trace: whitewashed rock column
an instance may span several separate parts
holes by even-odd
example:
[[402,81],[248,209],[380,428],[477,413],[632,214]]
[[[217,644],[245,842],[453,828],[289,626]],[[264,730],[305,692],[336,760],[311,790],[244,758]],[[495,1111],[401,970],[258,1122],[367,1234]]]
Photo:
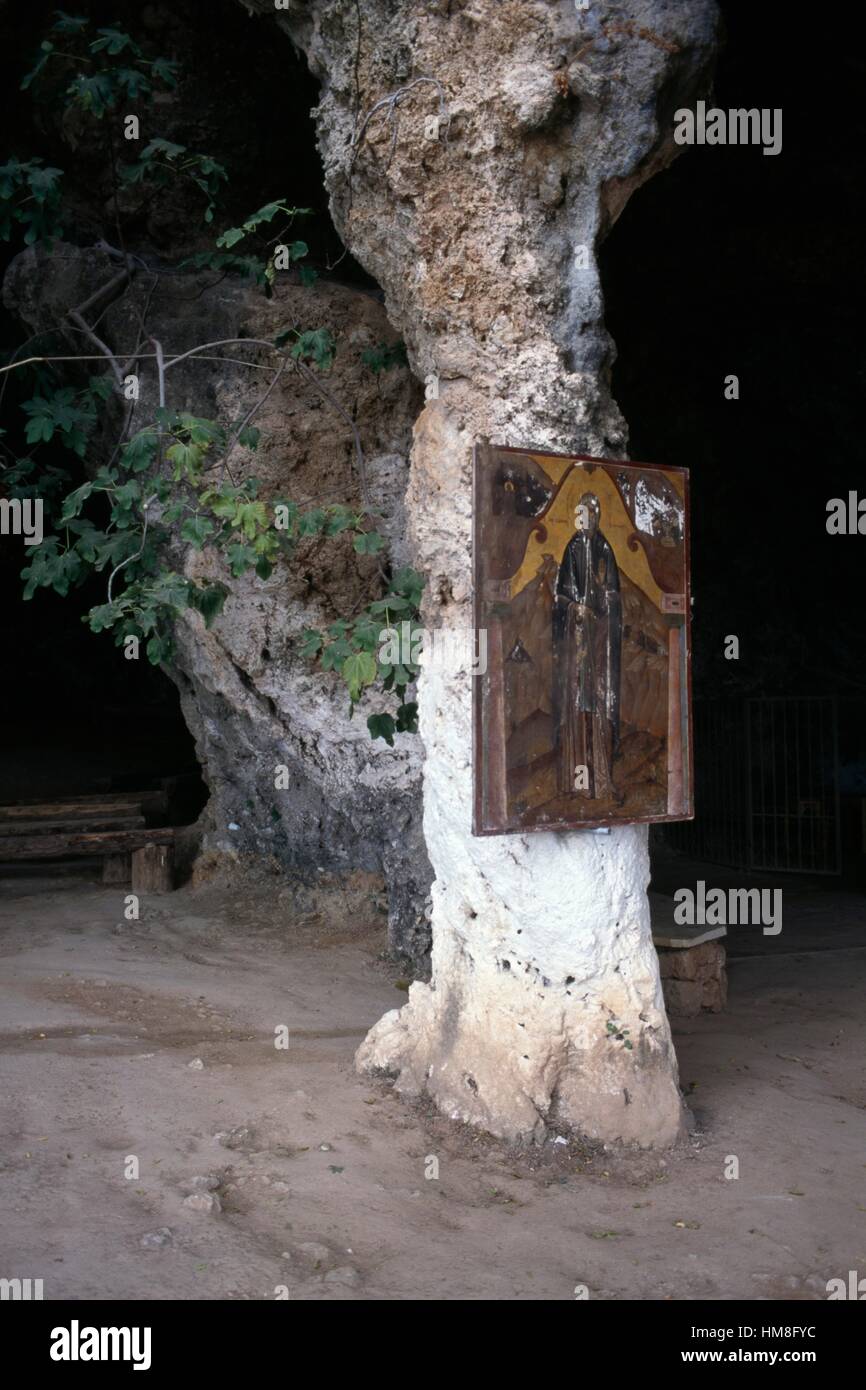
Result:
[[[418,566],[428,577],[424,616],[431,627],[471,624],[471,451],[475,440],[623,457],[626,429],[607,387],[613,351],[604,327],[596,254],[599,241],[638,184],[673,157],[672,110],[700,92],[713,51],[717,15],[712,0],[645,0],[623,8],[597,2],[582,11],[565,0],[386,1],[316,0],[281,19],[323,82],[317,127],[335,219],[349,247],[385,288],[389,319],[403,332],[416,373],[431,382],[431,396],[416,426],[408,507]],[[669,1145],[681,1131],[683,1110],[649,922],[647,835],[643,828],[474,839],[471,834],[471,675],[434,668],[420,682],[421,730],[425,747],[424,832],[433,871],[433,976],[375,1026],[357,1054],[360,1068],[395,1073],[399,1090],[429,1094],[446,1113],[506,1136],[530,1136],[553,1124],[602,1139]]]

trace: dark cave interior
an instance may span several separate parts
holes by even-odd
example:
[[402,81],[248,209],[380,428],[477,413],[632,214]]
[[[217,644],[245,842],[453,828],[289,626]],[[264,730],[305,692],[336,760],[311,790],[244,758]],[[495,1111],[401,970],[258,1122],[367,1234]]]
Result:
[[[692,491],[695,695],[699,701],[715,696],[832,695],[839,698],[842,778],[853,796],[866,794],[866,738],[862,732],[865,618],[858,590],[860,559],[857,539],[826,534],[826,502],[857,487],[855,404],[864,369],[852,352],[861,313],[855,203],[862,134],[862,57],[854,47],[820,55],[809,30],[780,19],[782,7],[723,3],[727,40],[718,65],[714,102],[720,106],[782,107],[785,145],[776,158],[750,147],[691,148],[635,194],[601,249],[608,326],[618,349],[612,387],[631,428],[631,457],[690,467]],[[0,548],[0,581],[8,661],[0,704],[3,734],[0,801],[94,784],[197,771],[194,749],[171,681],[146,663],[121,661],[110,638],[93,636],[78,619],[102,593],[97,580],[64,599],[41,590],[28,605],[20,601],[18,541]],[[180,139],[219,153],[232,175],[224,215],[228,223],[281,192],[314,211],[302,228],[315,267],[352,283],[372,283],[339,243],[328,213],[310,110],[317,100],[317,85],[289,44],[262,45],[257,24],[232,0],[208,6],[207,31],[196,50]],[[17,8],[0,67],[0,108],[9,150],[39,151],[68,168],[69,156],[19,91],[19,82],[56,8],[52,0]],[[170,8],[114,1],[86,6],[93,19],[143,25],[158,50],[172,55],[202,11],[196,0],[177,0]],[[4,310],[0,315],[0,351],[9,352],[20,342],[20,328]],[[727,634],[740,637],[740,661],[724,660]],[[740,399],[724,399],[724,378],[738,375]],[[816,120],[816,89],[833,118]],[[238,54],[253,56],[255,81]]]
[[[838,767],[845,874],[862,883],[861,799],[866,791],[866,682],[861,553],[857,537],[827,534],[827,502],[857,488],[858,405],[865,373],[858,329],[863,310],[858,229],[859,155],[863,139],[863,56],[852,46],[842,56],[817,49],[807,29],[782,20],[778,5],[721,4],[726,40],[716,70],[713,105],[783,109],[783,149],[776,157],[749,146],[692,147],[635,193],[601,249],[607,324],[618,349],[612,388],[630,426],[630,457],[688,467],[691,472],[693,607],[693,676],[697,733],[711,703],[808,697],[831,697],[838,711]],[[716,803],[720,770],[714,750],[697,743],[696,812]],[[738,716],[727,752],[728,758],[747,757]],[[824,94],[833,126],[817,119],[809,92]],[[724,658],[725,637],[739,637],[739,660]],[[725,399],[725,377],[739,378],[739,400]],[[786,817],[793,834],[802,806],[788,804]],[[676,842],[690,849],[697,839],[689,826]],[[792,770],[780,753],[779,778]],[[832,769],[821,772],[827,798]]]
[[[862,563],[856,540],[826,534],[826,502],[858,485],[853,463],[863,362],[854,352],[862,310],[858,216],[858,154],[863,141],[862,57],[846,54],[847,75],[827,58],[826,83],[833,88],[833,139],[804,98],[807,72],[814,83],[816,56],[806,32],[779,25],[775,6],[722,5],[728,39],[715,74],[715,106],[783,108],[784,142],[781,154],[766,157],[758,147],[692,147],[635,193],[601,250],[608,327],[617,346],[613,391],[630,425],[631,456],[691,468],[696,692],[703,695],[732,688],[769,694],[863,691],[863,614],[855,599]],[[740,662],[723,659],[723,634],[740,636]],[[722,386],[729,373],[739,376],[740,400],[725,400]]]

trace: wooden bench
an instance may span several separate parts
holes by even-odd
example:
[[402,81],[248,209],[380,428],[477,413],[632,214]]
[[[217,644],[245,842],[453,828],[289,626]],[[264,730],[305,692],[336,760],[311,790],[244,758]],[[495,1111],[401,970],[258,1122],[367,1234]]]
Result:
[[103,859],[103,881],[109,883],[132,882],[133,892],[171,891],[173,884],[173,853],[175,832],[172,827],[148,825],[149,821],[165,816],[168,805],[164,791],[133,793],[107,793],[50,801],[23,800],[0,808],[0,862],[36,861],[79,856],[97,856]]
[[48,801],[43,798],[20,799],[9,805],[0,805],[0,825],[28,819],[44,820],[53,818],[83,820],[101,815],[119,816],[144,814],[148,818],[164,815],[167,809],[167,796],[161,789],[139,792],[113,792],[72,796]]

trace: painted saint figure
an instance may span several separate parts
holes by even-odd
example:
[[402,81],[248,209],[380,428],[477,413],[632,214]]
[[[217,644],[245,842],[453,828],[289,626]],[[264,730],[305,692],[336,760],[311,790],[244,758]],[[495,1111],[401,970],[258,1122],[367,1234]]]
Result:
[[599,528],[601,506],[597,495],[589,492],[583,495],[576,510],[576,532],[565,550],[557,577],[553,614],[554,672],[554,704],[557,732],[557,784],[559,795],[623,803],[613,779],[613,765],[619,738],[620,674],[622,619],[619,573],[613,549]]

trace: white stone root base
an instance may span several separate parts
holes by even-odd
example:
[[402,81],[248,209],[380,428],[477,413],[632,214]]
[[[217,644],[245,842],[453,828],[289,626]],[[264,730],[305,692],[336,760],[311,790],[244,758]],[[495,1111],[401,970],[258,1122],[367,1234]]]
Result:
[[[526,929],[517,936],[511,914],[502,904],[483,927],[484,907],[479,896],[479,917],[468,918],[466,904],[449,904],[447,890],[434,889],[434,984],[413,983],[405,1008],[389,1012],[376,1024],[356,1054],[360,1070],[397,1073],[397,1090],[409,1095],[429,1095],[445,1113],[506,1138],[541,1136],[548,1125],[572,1129],[597,1140],[635,1142],[645,1146],[670,1146],[682,1133],[683,1115],[670,1036],[657,985],[647,919],[641,903],[642,889],[622,885],[603,922],[593,913],[593,947],[601,930],[609,933],[609,973],[583,981],[588,944],[580,945],[588,906],[575,897],[540,950]],[[436,918],[449,911],[462,918],[461,931],[437,932]],[[538,854],[561,858],[572,851],[568,844],[539,845]],[[643,831],[620,831],[635,841],[636,859],[644,863]],[[586,852],[600,860],[604,849],[591,843]],[[538,902],[538,926],[550,904]],[[600,862],[596,882],[602,885]]]
[[391,1011],[373,1028],[356,1055],[359,1070],[397,1073],[397,1089],[409,1095],[429,1095],[445,1113],[505,1138],[540,1137],[548,1127],[569,1128],[595,1139],[668,1147],[684,1130],[675,1058],[661,993],[646,890],[649,874],[646,828],[624,827],[604,836],[582,831],[479,838],[468,834],[471,795],[470,678],[432,672],[422,680],[421,717],[429,754],[425,772],[425,837],[438,878],[433,888],[433,982],[412,984],[404,1009]]

